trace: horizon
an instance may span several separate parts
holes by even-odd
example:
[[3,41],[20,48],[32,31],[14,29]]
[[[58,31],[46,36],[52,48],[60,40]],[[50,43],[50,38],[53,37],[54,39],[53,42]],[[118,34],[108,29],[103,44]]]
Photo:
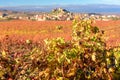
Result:
[[98,6],[96,5],[100,6],[98,5],[107,6],[114,6],[112,7],[116,6],[120,6],[120,4],[50,4],[46,5],[19,5],[7,6],[1,6],[0,4],[0,8],[5,7],[20,7],[27,6],[25,7],[34,6],[41,6],[45,7],[50,6]]
[[91,0],[93,1],[89,0],[85,1],[86,0],[80,0],[82,1],[76,0],[70,0],[72,1],[66,0],[62,1],[58,0],[44,1],[39,0],[41,1],[33,0],[35,1],[31,0],[28,1],[28,0],[25,1],[23,0],[17,1],[19,0],[11,0],[13,1],[8,0],[4,1],[5,0],[1,0],[0,5],[0,7],[4,7],[9,6],[7,7],[18,6],[43,6],[58,5],[64,5],[62,6],[67,5],[95,5],[99,4],[110,5],[120,5],[120,0],[113,0],[115,1],[111,0],[98,0],[100,1],[96,0]]

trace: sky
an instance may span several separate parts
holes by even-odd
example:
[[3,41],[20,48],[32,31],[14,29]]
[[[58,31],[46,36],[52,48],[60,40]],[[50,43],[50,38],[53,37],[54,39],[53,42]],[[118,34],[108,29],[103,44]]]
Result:
[[57,4],[62,5],[80,5],[95,4],[105,4],[116,5],[120,5],[120,0],[0,0],[0,6],[16,6],[31,5],[59,5]]

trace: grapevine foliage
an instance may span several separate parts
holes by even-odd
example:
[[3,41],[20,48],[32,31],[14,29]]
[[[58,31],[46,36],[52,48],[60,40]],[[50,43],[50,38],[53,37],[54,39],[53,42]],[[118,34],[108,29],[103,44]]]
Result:
[[5,41],[0,43],[0,79],[3,80],[110,80],[114,79],[119,80],[120,78],[119,74],[120,74],[120,47],[107,49],[107,47],[103,38],[104,31],[99,30],[96,26],[92,26],[92,21],[90,20],[74,20],[73,23],[73,27],[72,40],[70,41],[66,41],[62,38],[58,38],[50,40],[48,39],[45,40],[45,44],[44,46],[37,43],[32,43],[32,41],[28,40],[22,42],[18,41],[14,41],[10,40],[8,37],[4,40]]

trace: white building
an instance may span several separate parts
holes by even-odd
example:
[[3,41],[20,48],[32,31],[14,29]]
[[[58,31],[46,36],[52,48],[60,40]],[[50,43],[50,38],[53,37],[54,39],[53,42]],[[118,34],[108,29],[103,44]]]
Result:
[[1,12],[0,14],[0,18],[3,18],[3,14]]

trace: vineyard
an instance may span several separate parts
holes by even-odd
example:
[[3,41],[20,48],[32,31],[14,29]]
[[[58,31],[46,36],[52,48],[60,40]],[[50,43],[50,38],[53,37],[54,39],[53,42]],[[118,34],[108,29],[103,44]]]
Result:
[[[51,39],[53,38],[62,37],[66,39],[64,40],[69,40],[71,39],[72,27],[72,21],[33,21],[17,20],[12,20],[14,21],[10,21],[0,22],[0,40],[4,38],[7,35],[9,35],[10,38],[14,40],[15,39],[24,40],[29,39],[27,40],[31,40],[35,42],[39,42],[40,40],[40,42],[47,38]],[[120,34],[119,36],[120,32],[119,34],[120,27],[119,29],[120,25],[118,24],[120,24],[120,20],[115,20],[117,21],[97,21],[92,25],[97,26],[101,29],[99,30],[103,30],[105,31],[105,35],[106,41],[108,46],[115,46],[120,45],[117,43],[120,43],[120,38],[119,40]],[[62,26],[62,29],[61,30],[57,29],[57,26]]]
[[31,21],[24,21],[20,20],[22,21],[10,21],[0,22],[0,80],[119,80],[120,78],[120,52],[119,41],[120,43],[119,36],[120,38],[119,31],[120,27],[119,25],[120,21],[98,21],[94,22],[90,20],[84,21],[74,20],[73,22],[69,21],[47,21],[43,22]]

